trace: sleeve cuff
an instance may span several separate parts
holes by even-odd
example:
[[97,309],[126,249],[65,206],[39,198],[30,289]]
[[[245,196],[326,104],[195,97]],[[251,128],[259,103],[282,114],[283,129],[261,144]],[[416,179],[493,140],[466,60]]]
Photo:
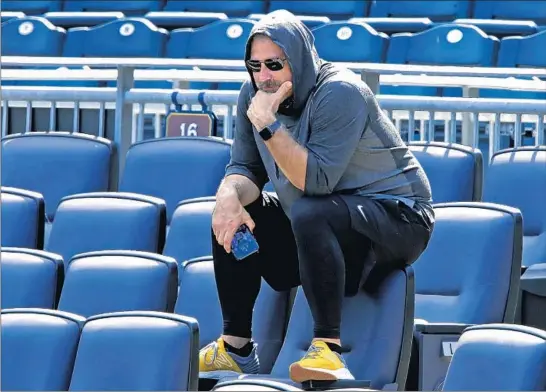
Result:
[[241,175],[246,177],[250,180],[257,186],[260,191],[262,191],[265,184],[260,184],[260,182],[257,177],[251,171],[244,167],[236,166],[231,166],[226,169],[225,176],[226,177],[230,175],[236,174]]

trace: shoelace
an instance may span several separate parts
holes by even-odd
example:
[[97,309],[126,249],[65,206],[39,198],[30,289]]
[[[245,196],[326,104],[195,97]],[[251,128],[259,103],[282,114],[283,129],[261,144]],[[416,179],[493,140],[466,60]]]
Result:
[[311,345],[308,350],[305,356],[305,358],[311,359],[315,359],[318,355],[319,356],[323,349],[322,347],[318,347],[314,345]]
[[[218,343],[216,342],[211,342],[210,344],[205,347],[205,354],[204,359],[205,363],[207,366],[211,366],[215,361],[217,357],[218,353]],[[214,350],[213,351],[212,356],[210,361],[207,361],[207,354],[210,349]]]

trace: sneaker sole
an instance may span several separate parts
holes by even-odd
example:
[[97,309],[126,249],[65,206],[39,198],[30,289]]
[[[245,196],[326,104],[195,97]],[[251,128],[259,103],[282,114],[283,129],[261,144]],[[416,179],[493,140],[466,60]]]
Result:
[[209,371],[199,372],[199,378],[210,379],[219,379],[225,377],[238,377],[243,374],[242,373],[226,370],[220,370],[216,371]]
[[353,376],[347,368],[342,368],[335,370],[324,369],[316,368],[307,368],[302,366],[298,363],[295,363],[290,366],[290,377],[294,382],[298,382],[300,383],[308,381],[326,381],[349,380],[354,380]]

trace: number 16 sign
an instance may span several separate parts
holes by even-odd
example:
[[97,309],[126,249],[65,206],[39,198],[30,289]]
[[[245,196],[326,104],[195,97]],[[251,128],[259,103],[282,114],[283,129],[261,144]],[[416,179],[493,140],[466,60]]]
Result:
[[214,136],[216,133],[216,119],[214,114],[205,112],[191,112],[172,112],[167,115],[166,120],[166,137],[175,137],[186,136],[203,137]]

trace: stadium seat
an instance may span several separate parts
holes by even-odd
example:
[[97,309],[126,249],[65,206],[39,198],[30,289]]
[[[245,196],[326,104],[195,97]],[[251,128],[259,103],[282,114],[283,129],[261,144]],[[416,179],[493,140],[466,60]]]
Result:
[[145,18],[136,18],[117,19],[102,25],[91,27],[78,27],[70,29],[67,34],[63,55],[69,57],[113,57],[118,58],[125,57],[138,58],[142,57],[149,58],[163,57],[165,46],[169,35],[168,31],[157,27]]
[[474,326],[465,330],[458,343],[449,368],[442,391],[543,391],[546,387],[546,331],[519,325],[496,324]]
[[212,254],[211,236],[212,218],[212,214],[215,204],[215,197],[198,198],[185,200],[179,203],[173,214],[164,249],[162,254],[172,257],[177,261],[179,265],[188,260],[199,257],[208,256]]
[[143,15],[148,12],[161,10],[160,9],[164,0],[140,0],[136,1],[114,0],[107,1],[103,0],[64,0],[64,11],[117,11],[122,12],[126,15]]
[[86,321],[82,332],[70,385],[70,391],[131,390],[164,391],[197,391],[198,365],[198,339],[199,329],[196,320],[188,317],[167,313],[134,311],[104,314],[92,317]]
[[61,11],[63,4],[60,0],[2,0],[2,12],[7,11],[18,11],[23,12],[27,15],[40,15],[46,13],[46,12]]
[[[183,263],[180,269],[180,285],[177,303],[174,312],[196,318],[200,326],[199,340],[201,348],[218,338],[222,333],[222,316],[217,291],[212,258],[210,256],[189,260]],[[289,292],[276,292],[263,280],[261,288],[255,307],[253,318],[253,339],[258,343],[258,354],[260,358],[260,370],[264,373],[269,373],[283,342],[284,335],[289,307]]]
[[269,11],[284,9],[298,15],[325,16],[333,20],[345,20],[352,17],[362,17],[366,15],[368,7],[369,0],[339,0],[331,2],[324,1],[294,0],[271,0],[269,3]]
[[542,0],[527,0],[505,0],[501,1],[475,0],[473,17],[479,19],[520,20],[518,21],[528,20],[533,21],[540,25],[546,25],[546,3]]
[[225,167],[229,163],[231,146],[229,142],[214,138],[190,137],[180,137],[178,138],[164,138],[148,140],[133,144],[128,151],[124,170],[119,188],[120,192],[133,192],[157,197],[166,201],[167,207],[167,215],[169,221],[178,203],[183,200],[199,197],[214,196],[225,173]]
[[45,205],[43,196],[39,193],[16,188],[1,186],[1,203],[0,207],[1,211],[1,246],[6,247],[15,247],[37,249],[42,249],[44,244],[45,214]]
[[422,166],[429,180],[432,191],[433,202],[438,203],[472,201],[481,201],[482,197],[483,175],[483,158],[480,149],[462,145],[440,142],[410,142],[407,146]]
[[[302,389],[280,382],[272,380],[261,379],[257,380],[253,379],[242,379],[234,381],[222,382],[215,385],[212,389],[212,391],[302,391]],[[359,391],[356,388],[354,392]]]
[[[480,66],[493,67],[496,62],[499,40],[495,37],[487,35],[476,27],[468,25],[442,24],[419,33],[402,33],[391,36],[386,61],[393,64],[451,65],[456,66]],[[405,94],[435,96],[440,94],[440,89],[433,87],[399,87],[389,86],[381,89],[381,94]],[[424,3],[414,2],[428,7],[430,3]]]
[[383,33],[379,33],[366,24],[342,22],[333,22],[317,27],[311,31],[315,37],[315,46],[320,57],[328,61],[353,62],[365,62],[378,63],[383,62],[385,57],[389,39],[387,35]]
[[[54,25],[43,17],[28,16],[24,17],[11,19],[1,25],[2,43],[2,56],[43,56],[58,57],[62,56],[65,38],[67,34],[65,30]],[[2,1],[3,8],[5,1]]]
[[3,359],[1,363],[1,389],[5,391],[20,391],[24,390],[47,391],[67,391],[70,383],[74,361],[82,327],[85,320],[83,317],[59,311],[43,309],[2,309],[1,314],[2,323],[1,334],[1,355]]
[[484,201],[509,205],[519,209],[522,213],[524,222],[523,229],[523,266],[525,270],[521,278],[521,323],[541,328],[546,328],[546,293],[544,289],[546,281],[546,202],[546,145],[537,147],[522,147],[502,150],[493,154],[485,179],[484,190]]
[[[361,290],[355,297],[346,297],[343,304],[341,336],[343,356],[350,370],[358,382],[368,381],[373,390],[404,390],[410,358],[414,311],[414,282],[412,266],[408,266],[404,271],[393,272],[384,282],[376,293],[371,295]],[[288,373],[290,364],[303,358],[313,338],[313,325],[311,313],[301,286],[298,290],[292,310],[284,343],[270,375],[239,376],[244,379],[272,379],[298,387],[302,386],[289,380]],[[229,381],[222,379],[223,385],[227,386]],[[336,388],[334,383],[330,388]]]
[[176,261],[172,258],[148,252],[126,251],[100,251],[76,255],[70,261],[67,268],[65,281],[61,292],[58,309],[87,317],[93,316],[104,313],[127,311],[144,311],[173,312],[177,295],[178,275]]
[[8,21],[12,19],[21,18],[25,17],[26,16],[24,12],[12,11],[6,11],[2,10],[0,14],[0,19],[1,23],[7,22]]
[[[44,196],[45,204],[46,218],[50,223],[53,219],[58,205],[63,197],[78,193],[107,191],[109,186],[109,177],[110,163],[113,151],[112,142],[107,139],[78,133],[54,132],[33,132],[24,134],[13,134],[2,138],[2,159],[1,172],[2,182],[4,186],[16,187],[38,192]],[[46,223],[46,244],[50,225]]]
[[34,308],[55,309],[63,282],[64,272],[63,261],[61,257],[51,253],[33,249],[2,247],[0,263],[1,271],[1,309],[16,308]]
[[[299,20],[310,29],[312,29],[322,25],[330,22],[330,18],[323,16],[295,15]],[[257,21],[261,20],[267,14],[251,14],[246,17],[249,19]]]
[[92,27],[108,23],[120,19],[125,18],[125,15],[121,12],[114,11],[106,12],[76,12],[50,12],[43,15],[43,17],[50,21],[54,25],[65,28],[84,27]]
[[196,0],[167,0],[163,11],[206,12],[219,12],[227,14],[230,18],[239,17],[244,17],[253,13],[265,13],[265,1],[261,0],[240,0],[228,2],[213,0],[202,1]]
[[157,12],[151,12],[146,14],[145,17],[147,19],[155,25],[159,27],[171,30],[181,28],[198,28],[217,21],[229,19],[225,13],[211,12],[194,12],[172,11],[159,11]]
[[503,20],[483,19],[467,19],[461,18],[453,21],[454,24],[466,24],[475,26],[487,34],[500,38],[508,36],[518,36],[534,34],[538,31],[538,27],[535,22],[526,20],[522,21]]
[[445,21],[451,21],[458,18],[465,18],[470,16],[471,10],[471,0],[447,0],[428,2],[421,2],[410,0],[392,0],[388,1],[378,0],[371,0],[369,16],[372,17],[427,17],[436,22]]
[[[411,379],[415,380],[415,370],[419,369],[419,390],[438,390],[446,374],[452,347],[466,326],[474,324],[497,323],[514,323],[519,287],[523,233],[522,215],[517,209],[503,205],[475,202],[435,204],[436,223],[431,239],[426,250],[414,264],[416,285],[415,326],[416,353],[412,357],[412,372]],[[409,386],[407,390],[417,390]]]
[[401,33],[412,33],[424,31],[434,26],[434,23],[428,18],[414,18],[392,17],[366,17],[362,18],[352,18],[347,21],[351,23],[364,23],[370,26],[377,31],[388,34]]
[[102,193],[98,192],[74,195],[63,198],[58,208],[56,218],[52,226],[50,237],[46,250],[62,255],[65,261],[70,261],[76,254],[102,250],[131,250],[160,253],[164,245],[166,221],[166,208],[163,200],[148,196],[126,193]]

